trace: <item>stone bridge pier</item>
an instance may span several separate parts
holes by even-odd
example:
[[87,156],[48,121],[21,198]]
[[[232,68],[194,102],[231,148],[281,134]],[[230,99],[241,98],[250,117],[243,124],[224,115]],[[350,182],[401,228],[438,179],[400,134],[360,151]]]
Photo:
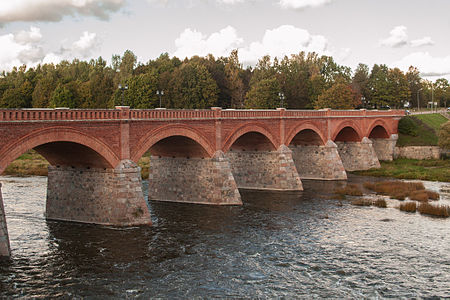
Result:
[[1,182],[0,185],[0,258],[3,257],[9,257],[11,254],[9,240],[6,222],[6,218],[4,208],[1,189]]

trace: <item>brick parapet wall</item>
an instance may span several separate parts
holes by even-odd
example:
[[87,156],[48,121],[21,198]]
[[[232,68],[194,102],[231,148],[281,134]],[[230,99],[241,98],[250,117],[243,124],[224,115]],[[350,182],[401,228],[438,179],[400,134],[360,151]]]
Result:
[[303,190],[302,184],[294,163],[292,156],[292,151],[287,147],[283,145],[276,151],[230,151],[224,155],[229,159],[233,175],[239,188],[250,189],[294,190]]
[[149,210],[143,195],[140,173],[140,169],[134,162],[124,160],[114,169],[93,169],[49,166],[46,214],[47,219],[120,226],[139,225],[151,224]]
[[7,228],[6,222],[6,218],[4,208],[2,197],[1,186],[1,182],[0,184],[0,257],[8,257],[11,255],[10,246]]
[[221,151],[218,151],[213,158],[185,158],[151,157],[151,164],[149,178],[149,199],[153,200],[192,203],[220,205],[238,205],[242,204],[239,192],[228,161]]

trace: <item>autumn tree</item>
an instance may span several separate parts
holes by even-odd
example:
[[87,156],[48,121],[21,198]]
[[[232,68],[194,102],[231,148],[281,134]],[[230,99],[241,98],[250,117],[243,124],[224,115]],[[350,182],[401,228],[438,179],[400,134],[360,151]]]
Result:
[[327,108],[338,109],[353,109],[360,104],[357,97],[355,97],[355,93],[352,89],[351,86],[343,81],[338,81],[330,88],[325,91],[320,95],[315,103],[314,107],[317,109]]

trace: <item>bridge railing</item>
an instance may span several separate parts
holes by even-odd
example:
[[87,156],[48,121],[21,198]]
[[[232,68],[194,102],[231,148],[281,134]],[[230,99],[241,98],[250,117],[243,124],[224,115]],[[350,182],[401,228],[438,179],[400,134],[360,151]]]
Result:
[[29,121],[48,120],[52,121],[74,120],[95,120],[120,119],[120,110],[96,109],[82,110],[84,109],[14,109],[12,110],[0,109],[0,121]]
[[278,118],[287,118],[316,117],[320,118],[333,117],[402,116],[406,114],[403,110],[332,110],[327,109],[321,110],[287,110],[283,109],[273,110],[240,110],[227,109],[223,110],[219,108],[208,110],[175,110],[161,109],[137,110],[126,107],[119,107],[116,109],[0,109],[0,121],[40,121],[93,120],[108,120],[131,119],[137,120],[186,119],[213,119],[217,118],[232,119]]

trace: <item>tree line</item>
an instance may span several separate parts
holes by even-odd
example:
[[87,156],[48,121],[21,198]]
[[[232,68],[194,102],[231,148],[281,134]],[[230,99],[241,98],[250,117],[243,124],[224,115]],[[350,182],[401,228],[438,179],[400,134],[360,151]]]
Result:
[[[162,98],[162,107],[169,108],[202,109],[217,106],[224,108],[274,108],[282,106],[292,109],[332,108],[337,109],[370,108],[401,108],[408,104],[413,107],[425,107],[433,95],[434,101],[445,107],[450,101],[450,87],[448,81],[442,78],[432,82],[422,79],[417,68],[411,66],[405,74],[400,69],[376,64],[371,69],[366,65],[360,63],[354,71],[348,67],[337,64],[332,57],[303,52],[280,59],[263,56],[254,67],[245,67],[239,62],[237,50],[232,51],[228,57],[215,58],[212,54],[205,57],[196,56],[182,60],[164,53],[157,58],[146,63],[138,63],[136,55],[128,49],[122,56],[114,55],[109,66],[102,57],[88,61],[75,60],[62,62],[58,64],[45,64],[30,68],[22,66],[0,75],[0,108],[51,108],[58,107],[81,108],[113,108],[117,105],[128,105],[132,108],[146,109],[159,107],[159,96],[156,91],[164,91]],[[119,84],[128,87],[128,90],[118,89]]]

